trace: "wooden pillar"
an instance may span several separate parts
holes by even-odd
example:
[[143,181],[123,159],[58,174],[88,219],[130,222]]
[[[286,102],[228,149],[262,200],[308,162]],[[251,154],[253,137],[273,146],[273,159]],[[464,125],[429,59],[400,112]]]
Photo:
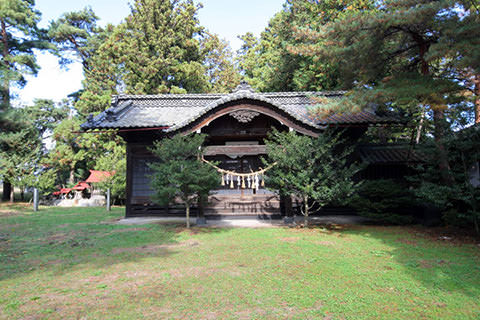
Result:
[[206,220],[204,212],[204,209],[205,205],[208,201],[208,195],[207,197],[201,196],[201,197],[198,202],[197,215],[197,225],[204,225],[206,224]]
[[127,217],[131,216],[131,212],[132,192],[132,173],[133,169],[132,156],[132,148],[131,144],[127,142],[126,151],[126,175],[127,173],[126,180],[126,217]]
[[293,212],[292,199],[290,195],[281,195],[280,198],[280,202],[281,214],[286,217],[291,217],[293,216]]

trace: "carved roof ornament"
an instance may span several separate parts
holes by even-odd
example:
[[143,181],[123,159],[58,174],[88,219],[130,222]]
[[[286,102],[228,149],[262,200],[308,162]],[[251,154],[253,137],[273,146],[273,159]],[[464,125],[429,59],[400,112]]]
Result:
[[238,121],[242,123],[247,123],[251,121],[254,118],[259,115],[259,113],[254,111],[246,110],[237,110],[239,111],[235,111],[228,114]]
[[244,80],[242,80],[238,86],[233,90],[233,93],[236,93],[242,91],[246,91],[254,93],[256,91]]

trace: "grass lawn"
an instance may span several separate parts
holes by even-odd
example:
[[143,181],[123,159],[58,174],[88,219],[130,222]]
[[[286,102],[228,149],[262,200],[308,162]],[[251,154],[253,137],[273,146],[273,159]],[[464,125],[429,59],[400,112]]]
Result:
[[149,318],[158,319],[284,319],[480,319],[480,241],[466,238],[440,239],[443,231],[412,227],[389,227],[367,226],[300,229],[290,228],[233,229],[208,228],[185,230],[182,226],[153,224],[137,226],[117,225],[113,222],[123,216],[123,208],[116,208],[109,214],[102,208],[42,208],[36,214],[20,206],[1,205],[0,213],[0,319],[119,319]]

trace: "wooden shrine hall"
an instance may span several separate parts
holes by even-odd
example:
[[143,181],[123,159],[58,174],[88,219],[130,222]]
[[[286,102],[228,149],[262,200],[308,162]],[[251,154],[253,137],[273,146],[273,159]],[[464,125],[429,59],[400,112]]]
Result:
[[[283,202],[271,191],[266,189],[263,180],[261,157],[266,151],[264,140],[271,129],[288,130],[315,137],[328,127],[342,127],[352,139],[352,143],[364,134],[369,126],[394,124],[400,121],[395,117],[376,114],[373,110],[347,114],[334,114],[317,121],[308,110],[326,99],[340,99],[344,92],[278,92],[256,93],[247,83],[242,83],[230,94],[176,94],[154,95],[120,95],[112,97],[112,107],[95,117],[90,116],[87,122],[82,125],[82,130],[105,129],[117,129],[127,144],[127,183],[126,216],[153,215],[184,215],[184,209],[178,206],[160,207],[151,201],[152,190],[150,186],[150,167],[146,164],[155,160],[149,149],[155,141],[174,134],[203,133],[207,135],[205,150],[205,159],[218,162],[219,171],[224,181],[222,187],[212,193],[204,213],[209,218],[233,215],[267,217],[284,215]],[[377,148],[375,161],[383,151]],[[239,179],[242,174],[255,173]]]

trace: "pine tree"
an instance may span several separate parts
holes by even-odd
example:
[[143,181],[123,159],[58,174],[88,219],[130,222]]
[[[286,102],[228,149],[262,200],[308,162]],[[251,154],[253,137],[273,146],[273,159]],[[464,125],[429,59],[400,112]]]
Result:
[[328,58],[338,63],[343,77],[348,81],[356,84],[357,102],[365,104],[374,103],[389,108],[400,108],[417,116],[419,129],[421,129],[421,114],[430,111],[434,122],[433,134],[437,145],[437,153],[440,173],[443,177],[444,184],[452,182],[445,148],[442,141],[448,126],[445,113],[447,109],[462,100],[460,93],[462,89],[461,84],[443,75],[443,65],[449,58],[444,55],[440,56],[437,50],[446,40],[451,39],[448,35],[458,18],[457,2],[449,0],[424,0],[420,1],[402,0],[377,1],[375,8],[363,10],[348,10],[338,19],[317,29],[305,27],[300,31],[310,44],[311,54]]
[[444,21],[443,33],[440,39],[431,49],[430,55],[430,60],[435,59],[442,62],[440,71],[443,77],[451,79],[458,82],[465,90],[463,96],[468,97],[473,106],[470,112],[472,111],[475,124],[480,122],[480,4],[476,1],[467,0],[465,1],[460,1]]
[[350,0],[346,1],[330,0],[319,1],[307,0],[300,0],[296,1],[286,1],[284,8],[271,19],[268,26],[261,34],[259,39],[248,33],[239,38],[245,42],[238,52],[239,68],[251,85],[261,91],[304,91],[331,90],[348,87],[350,83],[343,81],[339,74],[337,64],[328,59],[323,59],[312,54],[310,46],[314,41],[305,39],[304,35],[301,31],[307,26],[315,30],[319,27],[338,18],[346,10],[359,10],[372,5],[373,1],[369,0]]
[[83,88],[78,92],[70,94],[75,98],[75,109],[84,117],[90,113],[97,113],[103,111],[110,106],[111,98],[112,94],[117,94],[117,87],[121,83],[118,56],[111,46],[118,38],[114,33],[116,29],[113,25],[107,25],[106,29],[100,28],[97,24],[98,18],[91,8],[87,7],[79,11],[68,12],[63,14],[60,18],[50,23],[48,34],[57,46],[60,53],[60,61],[63,66],[77,60],[82,63],[85,78],[83,82]]
[[2,102],[0,106],[0,111],[10,107],[10,88],[12,84],[23,86],[26,82],[24,76],[27,74],[37,74],[39,67],[36,63],[36,59],[33,50],[36,49],[54,49],[47,40],[45,30],[38,28],[37,24],[40,19],[40,12],[34,9],[34,0],[12,0],[10,1],[2,1],[0,5],[0,55],[1,59],[0,68],[0,75],[2,83],[2,88],[1,92]]
[[297,89],[294,82],[295,73],[300,67],[300,58],[289,53],[286,48],[287,44],[293,40],[292,33],[289,26],[293,17],[285,11],[281,11],[274,16],[269,22],[268,26],[261,34],[260,38],[256,39],[253,34],[249,33],[239,37],[244,43],[241,48],[237,53],[240,72],[244,75],[246,81],[253,87],[260,91],[292,91]]
[[203,56],[205,57],[203,63],[206,69],[206,73],[211,86],[210,91],[216,93],[227,93],[232,91],[240,82],[240,76],[235,67],[234,62],[233,53],[227,41],[220,39],[218,35],[205,32],[200,44]]
[[161,205],[165,205],[174,202],[176,198],[180,198],[186,208],[186,218],[187,228],[190,228],[190,209],[193,203],[198,202],[200,198],[204,198],[208,196],[209,192],[219,186],[220,182],[220,176],[213,167],[201,161],[202,150],[201,147],[205,139],[204,135],[185,136],[177,135],[172,138],[168,138],[155,142],[152,151],[159,161],[150,165],[153,171],[152,187],[155,192],[153,200]]
[[115,34],[116,41],[110,45],[118,51],[119,62],[122,66],[122,79],[128,93],[145,94],[191,92],[204,92],[208,90],[208,83],[202,63],[203,59],[200,50],[198,37],[202,30],[197,17],[198,7],[190,0],[177,1],[165,0],[136,0],[132,6],[130,15],[126,18],[126,22],[118,28],[122,31]]
[[125,193],[126,187],[126,165],[125,146],[122,144],[115,144],[115,146],[105,146],[105,153],[101,155],[96,161],[95,170],[115,172],[115,174],[98,183],[99,188],[104,191],[110,189],[114,204],[116,200],[125,199],[126,195]]
[[[27,74],[36,74],[39,68],[33,50],[38,49],[40,50],[45,49],[54,50],[47,40],[45,30],[38,28],[37,24],[40,19],[40,12],[34,9],[34,0],[10,0],[10,1],[0,1],[0,95],[1,99],[0,104],[0,111],[5,111],[10,108],[11,85],[16,85],[21,87],[25,85],[26,81],[24,76]],[[3,200],[8,200],[11,185],[8,179],[4,177],[3,185],[4,189],[3,196]]]
[[71,63],[73,59],[72,54],[80,60],[85,70],[90,70],[89,63],[90,58],[96,51],[100,45],[102,40],[102,29],[96,25],[98,18],[91,8],[87,7],[82,10],[64,13],[61,17],[56,20],[51,22],[49,27],[48,34],[57,46],[61,54],[61,63],[66,64]]
[[349,148],[341,148],[342,139],[340,134],[331,132],[324,132],[317,138],[299,135],[292,131],[284,133],[273,130],[265,142],[267,149],[267,160],[263,159],[266,165],[275,164],[267,173],[267,186],[281,195],[294,196],[302,201],[301,211],[305,218],[305,225],[308,226],[308,218],[312,211],[320,209],[333,200],[340,198],[344,199],[349,197],[355,189],[356,183],[351,179],[359,169],[355,164],[348,163],[349,156],[353,150]]
[[[88,149],[83,146],[84,139],[89,137],[86,135],[79,135],[81,119],[69,117],[60,123],[53,131],[53,138],[55,142],[55,146],[49,153],[49,164],[58,168],[63,171],[68,172],[68,183],[72,186],[75,182],[75,169],[77,168],[77,164],[83,161],[87,158]],[[90,152],[94,152],[93,148]]]
[[39,159],[42,155],[41,141],[40,136],[34,126],[29,120],[23,109],[12,109],[6,112],[5,125],[0,132],[0,175],[4,181],[7,181],[11,183],[10,194],[6,195],[10,202],[14,202],[14,186],[25,187],[24,183],[25,177],[34,172]]

